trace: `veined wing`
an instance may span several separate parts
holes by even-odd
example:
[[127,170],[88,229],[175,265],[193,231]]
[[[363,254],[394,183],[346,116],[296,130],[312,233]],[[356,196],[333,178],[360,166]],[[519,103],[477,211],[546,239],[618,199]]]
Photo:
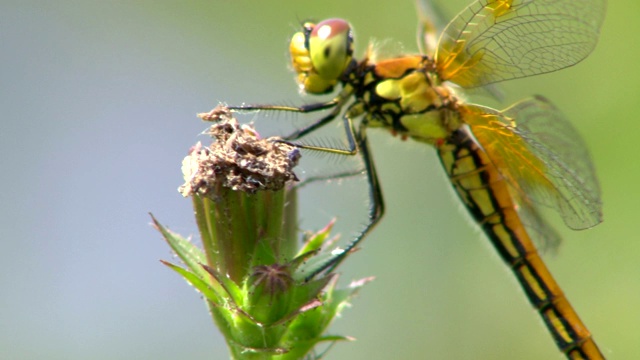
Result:
[[[466,105],[461,108],[462,118],[469,127],[474,137],[487,154],[500,173],[518,193],[522,207],[531,203],[541,204],[558,210],[567,226],[573,229],[582,229],[594,226],[602,221],[602,208],[599,186],[591,160],[585,144],[575,129],[549,101],[541,97],[536,97],[519,102],[502,112],[475,105]],[[531,222],[539,221],[532,217]]]
[[509,191],[511,196],[518,207],[516,209],[522,223],[527,230],[528,234],[536,244],[539,251],[546,253],[554,253],[560,245],[561,239],[557,232],[541,216],[529,197],[522,193],[512,186],[509,186]]
[[455,17],[448,25],[440,38],[435,58],[438,71],[442,80],[448,80],[466,88],[481,86],[495,82],[547,73],[571,66],[582,60],[592,51],[596,44],[605,13],[606,0],[477,0]]
[[[437,47],[437,43],[440,36],[443,32],[447,24],[447,20],[451,17],[446,16],[443,10],[438,4],[438,0],[417,0],[416,4],[418,16],[418,35],[417,39],[419,52],[434,58]],[[479,88],[479,93],[483,93],[499,101],[503,101],[503,92],[494,84],[489,84]]]

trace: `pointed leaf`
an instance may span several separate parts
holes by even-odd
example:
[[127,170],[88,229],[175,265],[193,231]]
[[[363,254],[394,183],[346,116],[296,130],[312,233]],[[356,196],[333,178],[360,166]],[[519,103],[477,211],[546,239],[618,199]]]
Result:
[[224,292],[224,296],[237,305],[240,304],[240,299],[243,299],[245,296],[241,288],[233,281],[226,276],[219,274],[216,270],[209,266],[204,264],[200,264],[201,268],[203,269],[214,278],[216,284],[222,288]]
[[215,291],[208,283],[204,281],[194,273],[188,270],[171,263],[167,262],[163,260],[160,260],[162,263],[178,273],[190,284],[193,286],[200,292],[210,301],[217,306],[221,306],[223,305],[221,301],[222,296]]
[[312,234],[310,238],[306,241],[303,247],[299,251],[297,256],[320,249],[329,235],[335,223],[336,219],[334,217],[329,223],[329,224],[319,231],[314,234]]
[[202,281],[209,278],[207,274],[200,265],[202,263],[206,263],[206,258],[200,249],[188,240],[175,233],[174,233],[167,229],[158,222],[153,215],[151,215],[154,225],[161,233],[163,237],[172,249],[190,270],[198,276]]

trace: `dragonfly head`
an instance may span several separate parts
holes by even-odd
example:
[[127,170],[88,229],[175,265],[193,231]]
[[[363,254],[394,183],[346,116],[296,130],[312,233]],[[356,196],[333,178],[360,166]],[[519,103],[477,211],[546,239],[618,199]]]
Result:
[[330,92],[338,83],[352,59],[353,47],[353,37],[351,27],[345,20],[334,18],[316,24],[308,22],[303,24],[303,30],[293,35],[290,44],[290,50],[292,65],[297,74],[297,80],[302,90],[311,94],[321,94]]

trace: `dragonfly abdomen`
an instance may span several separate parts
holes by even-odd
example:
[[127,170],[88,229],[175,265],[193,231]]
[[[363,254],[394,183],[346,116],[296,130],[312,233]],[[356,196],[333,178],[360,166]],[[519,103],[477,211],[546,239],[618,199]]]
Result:
[[590,333],[570,304],[543,262],[520,219],[506,181],[501,176],[486,154],[462,128],[454,132],[445,144],[438,148],[440,159],[456,191],[475,220],[482,228],[502,258],[513,271],[530,302],[540,314],[559,348],[571,359],[604,359],[592,338]]

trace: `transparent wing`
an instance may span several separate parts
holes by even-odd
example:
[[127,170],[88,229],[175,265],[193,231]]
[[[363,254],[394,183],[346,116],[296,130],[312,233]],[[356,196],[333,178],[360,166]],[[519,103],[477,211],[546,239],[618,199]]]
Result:
[[449,19],[438,5],[436,0],[416,0],[416,6],[419,20],[418,25],[418,48],[422,54],[426,54],[433,57],[435,54],[438,38],[443,31]]
[[[437,41],[444,30],[450,17],[446,15],[442,8],[438,4],[438,0],[416,0],[416,5],[418,16],[418,37],[417,35],[418,48],[421,54],[425,54],[433,58],[437,48]],[[494,83],[478,88],[478,93],[491,97],[501,102],[504,97],[502,91]]]
[[475,138],[487,153],[489,157],[500,173],[520,195],[520,203],[524,206],[530,203],[540,204],[556,209],[562,217],[566,225],[573,229],[582,229],[594,226],[602,221],[602,206],[599,186],[591,160],[585,144],[575,129],[549,101],[541,97],[535,97],[518,103],[501,112],[487,108],[474,105],[465,106],[461,109],[463,121],[468,124]]
[[539,251],[549,254],[555,254],[561,242],[561,238],[553,228],[542,218],[529,198],[520,193],[513,186],[509,187],[510,194],[518,206],[517,211],[520,218],[529,235],[536,244]]
[[551,72],[576,64],[587,56],[595,47],[605,14],[606,0],[477,0],[455,17],[447,26],[440,39],[435,57],[438,71],[442,79],[451,81],[465,88],[480,86],[500,81],[536,75]]

